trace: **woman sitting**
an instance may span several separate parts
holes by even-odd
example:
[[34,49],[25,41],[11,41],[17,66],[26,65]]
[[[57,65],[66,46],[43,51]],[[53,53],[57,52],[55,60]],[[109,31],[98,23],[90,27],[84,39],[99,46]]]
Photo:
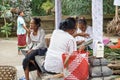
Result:
[[26,48],[21,50],[21,52],[25,55],[29,54],[32,50],[35,50],[41,48],[45,48],[46,47],[45,38],[45,32],[41,27],[41,19],[39,18],[33,18],[32,20],[31,18],[30,25],[29,32],[28,32],[26,40],[27,44],[27,47]]
[[38,67],[35,62],[35,56],[38,55],[42,56],[46,54],[45,53],[47,50],[45,40],[45,33],[43,29],[41,27],[41,22],[40,18],[32,18],[30,22],[30,31],[27,36],[27,38],[28,48],[25,50],[24,51],[26,56],[25,57],[23,61],[23,67],[25,74],[25,76],[26,80],[29,80],[29,71],[36,70],[37,69],[38,71]]
[[[42,67],[44,70],[45,71],[48,73],[53,74],[62,73],[63,71],[62,55],[65,51],[66,52],[70,54],[72,54],[74,50],[75,52],[77,49],[76,41],[74,37],[73,36],[73,35],[76,30],[76,22],[74,18],[68,18],[66,19],[60,23],[59,29],[53,31],[53,33],[51,37],[50,44],[46,53],[45,59],[44,63]],[[28,71],[30,70],[29,68],[30,64],[28,67],[27,65],[27,69],[26,67],[24,68],[26,76],[26,80],[30,80],[29,79]],[[38,67],[35,61],[35,63],[37,67],[39,71],[41,67]],[[61,78],[62,80],[64,79],[62,78]]]
[[63,72],[63,68],[62,55],[65,51],[66,52],[70,54],[72,54],[72,52],[77,50],[77,47],[75,37],[74,39],[73,35],[76,30],[76,22],[74,18],[68,18],[66,19],[60,23],[59,29],[55,30],[54,31],[51,38],[49,47],[47,53],[46,51],[46,56],[45,61],[43,66],[45,70],[46,71],[50,73],[57,74],[57,73],[61,73]]
[[[87,42],[93,39],[92,36],[93,35],[92,31],[92,27],[87,25],[87,22],[85,18],[83,17],[82,17],[79,19],[78,20],[77,33],[82,33],[80,34],[85,33],[86,33],[86,36],[76,36],[75,38],[77,42],[77,44],[78,46],[84,43],[85,42]],[[89,48],[92,49],[93,48],[92,44],[91,44],[90,43]],[[92,40],[91,42],[92,43]]]

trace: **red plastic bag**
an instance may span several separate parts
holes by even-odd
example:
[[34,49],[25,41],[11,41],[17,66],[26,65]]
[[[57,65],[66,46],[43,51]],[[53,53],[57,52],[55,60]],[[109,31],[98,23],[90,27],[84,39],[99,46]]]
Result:
[[88,52],[82,51],[83,52],[77,51],[74,52],[70,55],[66,53],[65,52],[62,56],[64,67],[64,80],[87,80],[89,77],[88,62]]

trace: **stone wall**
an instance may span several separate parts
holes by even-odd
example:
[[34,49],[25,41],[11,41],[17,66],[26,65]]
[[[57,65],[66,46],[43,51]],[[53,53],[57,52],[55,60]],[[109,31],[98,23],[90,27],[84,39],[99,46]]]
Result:
[[[50,33],[54,30],[55,26],[55,16],[40,16],[40,17],[42,21],[42,26],[45,30],[47,35],[48,34]],[[104,22],[103,26],[105,27],[103,28],[104,30],[102,31],[106,32],[106,27],[107,23],[113,19],[114,15],[105,15],[104,18],[103,24]],[[91,25],[92,27],[92,20],[91,16],[87,15],[85,15],[88,25]],[[63,16],[62,19],[64,19],[70,16]],[[84,15],[83,14],[83,16],[84,16]]]
[[55,17],[53,16],[40,16],[40,17],[42,21],[42,28],[45,30],[46,34],[52,33],[53,29],[54,31],[55,25]]
[[[54,30],[55,26],[55,16],[33,16],[36,17],[40,17],[42,21],[42,26],[46,33],[47,34],[53,33],[51,32]],[[103,21],[104,25],[104,31],[105,33],[106,25],[107,23],[113,19],[114,15],[107,15],[105,16],[104,17],[104,23]],[[92,25],[92,21],[91,16],[85,15],[88,25]],[[12,28],[12,35],[10,36],[16,36],[16,26],[12,26],[13,30]],[[2,17],[1,19],[0,17],[0,28],[4,23]],[[63,16],[62,19],[64,19],[70,16]],[[84,15],[83,14],[83,16],[84,16]],[[1,35],[0,34],[0,36],[1,36]]]

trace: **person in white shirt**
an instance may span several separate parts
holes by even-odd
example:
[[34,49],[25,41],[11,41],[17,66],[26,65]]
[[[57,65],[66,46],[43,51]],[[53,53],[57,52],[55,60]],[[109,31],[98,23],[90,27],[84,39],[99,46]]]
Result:
[[48,50],[47,50],[44,64],[44,68],[47,72],[56,73],[62,73],[63,71],[62,55],[65,51],[66,52],[70,54],[74,51],[78,50],[77,49],[76,41],[74,37],[72,36],[76,30],[76,22],[74,18],[68,18],[66,19],[60,23],[59,29],[53,31],[53,33],[51,37],[50,44]]
[[29,33],[28,33],[26,38],[27,46],[26,48],[21,50],[21,52],[25,55],[29,54],[32,50],[37,50],[35,49],[43,48],[47,47],[45,41],[45,33],[44,29],[41,28],[41,19],[39,18],[35,18],[31,19],[30,25],[30,27],[29,31],[30,29]]
[[[92,33],[93,35],[92,31],[92,27],[87,25],[86,19],[84,18],[82,18],[78,20],[78,25],[76,34],[77,33],[86,33],[90,36],[85,37],[81,36],[77,36],[75,37],[77,44],[78,45],[82,45],[83,43],[88,41],[92,39]],[[89,45],[90,49],[92,49],[92,44]]]
[[[41,27],[41,19],[39,18],[32,18],[30,22],[30,30],[27,36],[27,39],[26,39],[28,47],[26,49],[24,55],[25,53],[25,59],[24,57],[23,63],[22,63],[25,74],[25,80],[29,80],[29,72],[37,69],[38,74],[39,73],[38,68],[38,66],[35,61],[35,57],[36,55],[45,56],[46,50],[47,52],[47,47],[45,41],[45,32]],[[20,51],[22,52],[25,50],[21,51],[23,50]],[[39,77],[39,74],[38,75]]]

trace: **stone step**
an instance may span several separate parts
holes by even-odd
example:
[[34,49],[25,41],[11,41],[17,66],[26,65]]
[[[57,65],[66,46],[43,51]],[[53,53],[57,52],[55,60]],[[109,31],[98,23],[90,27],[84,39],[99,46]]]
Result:
[[108,67],[114,70],[120,70],[120,63],[113,64],[109,63],[111,64],[108,64]]
[[113,70],[113,74],[116,75],[120,75],[120,70]]
[[120,61],[111,61],[110,65],[109,63],[108,66],[108,67],[112,69],[113,70],[113,74],[116,75],[120,75]]

